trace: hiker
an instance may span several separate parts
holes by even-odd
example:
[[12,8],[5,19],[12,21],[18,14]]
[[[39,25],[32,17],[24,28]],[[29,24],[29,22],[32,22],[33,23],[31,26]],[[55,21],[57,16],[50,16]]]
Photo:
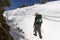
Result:
[[40,40],[41,38],[42,40],[41,29],[42,19],[42,15],[37,13],[35,13],[36,18],[35,16],[34,28],[34,33],[35,31],[34,35],[37,36],[37,32],[38,32]]

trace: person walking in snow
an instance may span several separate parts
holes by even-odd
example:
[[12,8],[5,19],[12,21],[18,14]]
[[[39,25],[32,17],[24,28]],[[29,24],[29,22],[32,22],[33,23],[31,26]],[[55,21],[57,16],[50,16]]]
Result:
[[34,33],[35,31],[34,35],[37,36],[37,32],[38,32],[40,40],[41,38],[42,40],[41,29],[42,19],[42,15],[37,13],[35,13],[36,18],[35,16],[34,28]]

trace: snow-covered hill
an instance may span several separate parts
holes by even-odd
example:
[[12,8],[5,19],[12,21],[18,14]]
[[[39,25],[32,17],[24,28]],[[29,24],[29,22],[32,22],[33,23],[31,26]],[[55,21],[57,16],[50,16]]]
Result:
[[[60,27],[60,1],[55,1],[53,2],[49,2],[45,4],[35,4],[35,5],[22,8],[18,8],[13,10],[5,11],[3,15],[6,19],[7,24],[10,25],[11,28],[9,29],[11,29],[10,34],[13,36],[14,40],[60,40],[60,30],[59,32],[60,28],[59,25]],[[37,12],[43,16],[43,22],[42,27],[41,31],[42,29],[42,34],[43,38],[41,39],[37,36],[36,38],[33,34],[33,27],[34,21],[35,15],[34,17],[35,12]],[[21,31],[21,29],[22,29],[22,30]]]

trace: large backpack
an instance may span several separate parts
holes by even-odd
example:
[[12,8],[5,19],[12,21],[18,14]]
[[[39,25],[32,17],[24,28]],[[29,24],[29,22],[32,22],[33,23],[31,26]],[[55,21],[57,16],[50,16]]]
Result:
[[42,14],[41,16],[40,14],[35,17],[36,24],[40,25],[42,22]]

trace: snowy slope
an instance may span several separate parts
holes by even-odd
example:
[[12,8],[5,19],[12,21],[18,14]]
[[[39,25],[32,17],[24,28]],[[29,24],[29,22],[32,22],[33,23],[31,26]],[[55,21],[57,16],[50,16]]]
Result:
[[[13,37],[15,40],[60,40],[60,31],[59,30],[60,30],[60,27],[59,26],[60,26],[60,1],[49,2],[45,4],[36,4],[32,6],[24,7],[24,8],[18,8],[13,10],[9,10],[9,11],[4,12],[4,14],[3,14],[6,19],[8,25],[10,25],[11,29],[10,33]],[[34,23],[34,18],[35,18],[34,13],[37,12],[43,16],[43,24],[42,24],[42,29],[41,30],[42,30],[42,36],[44,37],[41,39],[38,36],[36,37],[33,35],[33,23]],[[22,29],[22,31],[19,30]],[[21,28],[19,29],[19,28]],[[23,36],[25,36],[23,37]],[[25,37],[25,38],[24,38]]]

